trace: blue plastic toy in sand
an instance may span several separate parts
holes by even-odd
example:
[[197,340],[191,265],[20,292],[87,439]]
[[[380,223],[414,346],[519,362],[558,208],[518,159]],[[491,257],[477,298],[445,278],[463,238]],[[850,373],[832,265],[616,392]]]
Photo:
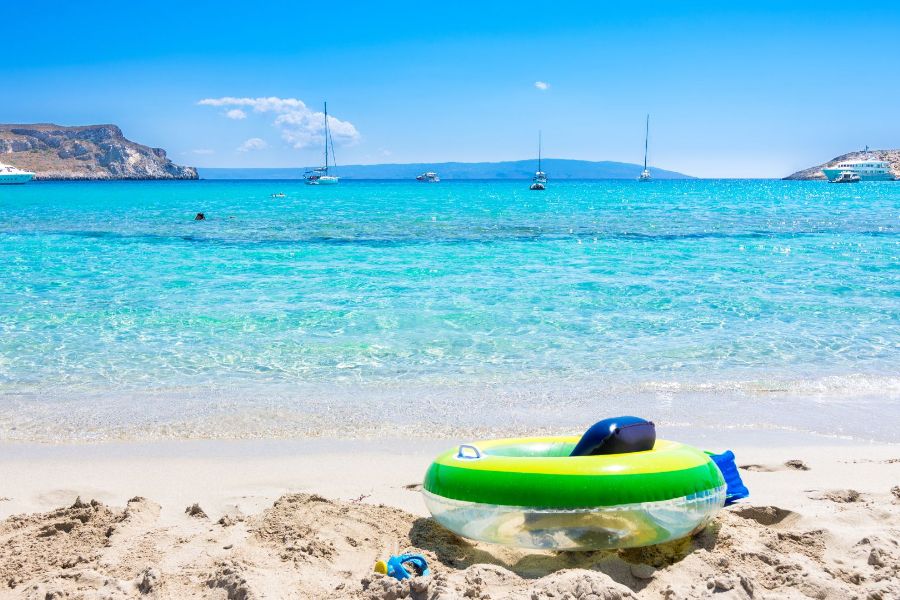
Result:
[[735,456],[732,451],[728,450],[721,454],[715,454],[709,453],[710,457],[719,469],[726,483],[726,495],[725,506],[730,505],[741,499],[749,497],[749,491],[742,481],[735,462]]
[[411,578],[413,574],[406,569],[405,563],[411,564],[416,574],[420,576],[430,575],[430,570],[427,565],[426,559],[422,556],[417,554],[403,554],[398,556],[392,556],[386,561],[377,561],[375,565],[375,571],[395,578],[401,580]]

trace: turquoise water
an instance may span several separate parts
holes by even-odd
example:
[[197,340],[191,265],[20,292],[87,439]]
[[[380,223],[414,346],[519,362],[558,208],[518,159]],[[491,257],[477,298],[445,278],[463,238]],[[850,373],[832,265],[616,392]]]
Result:
[[0,190],[0,439],[72,439],[477,433],[487,429],[517,432],[577,428],[610,414],[638,413],[670,426],[781,428],[900,442],[900,183],[693,181],[554,182],[544,194],[516,182],[344,182],[338,187],[308,187],[299,182],[222,182],[37,183]]

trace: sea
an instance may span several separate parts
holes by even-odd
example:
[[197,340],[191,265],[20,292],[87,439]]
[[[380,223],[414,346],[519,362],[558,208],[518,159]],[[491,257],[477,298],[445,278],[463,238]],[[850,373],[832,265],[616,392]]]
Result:
[[305,186],[302,181],[199,181],[186,182],[35,182],[22,186],[0,186],[0,441],[69,442],[198,438],[463,437],[577,432],[607,416],[630,414],[654,420],[658,430],[773,431],[878,442],[900,442],[900,183],[868,182],[853,185],[767,180],[551,181],[546,192],[531,192],[523,181],[343,181],[339,186]]

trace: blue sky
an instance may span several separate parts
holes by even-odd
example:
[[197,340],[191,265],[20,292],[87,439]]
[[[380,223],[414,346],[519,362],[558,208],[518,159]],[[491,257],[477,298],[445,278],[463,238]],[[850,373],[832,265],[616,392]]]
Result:
[[651,164],[708,177],[778,177],[868,144],[875,148],[900,146],[900,79],[893,70],[900,51],[900,3],[666,2],[429,2],[182,2],[124,3],[31,1],[17,4],[16,21],[29,24],[5,31],[6,59],[0,65],[0,122],[117,123],[132,140],[165,148],[176,162],[200,166],[284,167],[319,163],[322,101],[336,119],[338,163],[485,161],[527,158],[534,155],[538,128],[543,130],[545,157],[641,162],[644,114],[651,113]]

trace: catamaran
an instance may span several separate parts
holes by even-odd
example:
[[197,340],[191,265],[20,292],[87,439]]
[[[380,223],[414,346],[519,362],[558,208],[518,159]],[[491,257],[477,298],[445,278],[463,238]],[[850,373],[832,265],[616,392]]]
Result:
[[337,176],[329,175],[329,142],[331,147],[331,156],[333,164],[334,162],[333,141],[331,138],[328,125],[327,102],[324,102],[324,124],[325,130],[324,134],[325,140],[325,162],[324,166],[313,169],[305,173],[306,183],[310,185],[333,185],[339,183],[339,179]]
[[643,170],[639,176],[638,180],[643,182],[652,180],[651,176],[650,171],[647,165],[648,151],[649,127],[649,113],[646,118],[645,141],[644,166]]
[[541,133],[539,130],[538,168],[532,180],[533,182],[530,186],[530,190],[546,190],[547,177],[545,173],[541,169]]

